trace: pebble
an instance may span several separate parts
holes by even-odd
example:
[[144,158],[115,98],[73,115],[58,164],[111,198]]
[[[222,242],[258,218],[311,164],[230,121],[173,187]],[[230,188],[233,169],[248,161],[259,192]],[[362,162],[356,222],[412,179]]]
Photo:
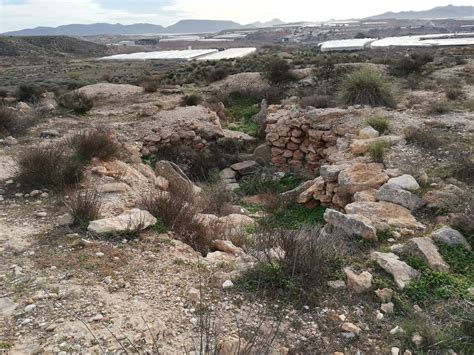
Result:
[[39,196],[42,192],[39,190],[35,190],[31,191],[29,195],[32,197],[34,197]]
[[105,254],[101,252],[98,252],[94,254],[98,257],[103,257]]
[[401,350],[397,347],[392,347],[391,350],[391,355],[399,355],[400,351]]
[[36,216],[39,217],[43,218],[47,216],[47,212],[38,212],[37,211]]
[[382,307],[380,307],[383,312],[387,314],[389,313],[393,313],[394,309],[394,304],[391,302],[387,303],[385,303],[380,306]]
[[234,287],[234,285],[232,281],[230,280],[226,280],[222,285],[222,287],[224,290],[229,289],[233,287]]
[[101,321],[104,317],[102,314],[99,313],[97,314],[91,318],[91,322],[97,322]]
[[400,326],[396,326],[396,327],[390,330],[390,334],[393,335],[395,335],[404,334],[405,332]]
[[35,304],[31,304],[27,306],[24,309],[25,312],[29,312],[33,311],[36,307],[36,305]]
[[381,319],[382,321],[384,317],[383,312],[382,314],[379,310],[378,312],[377,310],[376,319],[380,321]]

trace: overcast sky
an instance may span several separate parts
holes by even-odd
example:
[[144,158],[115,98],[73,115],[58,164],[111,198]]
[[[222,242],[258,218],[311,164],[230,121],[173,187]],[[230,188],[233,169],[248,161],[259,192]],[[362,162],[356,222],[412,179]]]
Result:
[[300,21],[314,21],[334,19],[345,19],[370,16],[388,11],[425,10],[437,6],[443,6],[450,3],[454,5],[473,5],[473,0],[460,1],[452,0],[400,0],[396,1],[370,0],[331,0],[327,1],[309,0],[0,0],[0,33],[8,31],[41,26],[56,26],[73,23],[81,23],[85,24],[100,22],[128,24],[142,22],[166,25],[172,24],[181,19],[209,19],[232,20],[243,24],[259,21],[267,21],[277,17],[285,22]]

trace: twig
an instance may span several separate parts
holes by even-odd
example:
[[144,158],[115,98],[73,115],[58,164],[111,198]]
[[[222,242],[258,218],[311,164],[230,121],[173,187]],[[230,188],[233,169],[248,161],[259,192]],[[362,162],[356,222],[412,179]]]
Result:
[[145,324],[152,338],[153,342],[153,346],[152,351],[156,348],[156,354],[159,355],[159,346],[158,341],[155,337],[148,324],[143,316],[141,316],[141,317]]
[[128,352],[124,346],[115,335],[108,327],[104,325],[105,329],[107,329],[109,332],[119,344],[123,350],[124,350],[127,355],[128,353]]

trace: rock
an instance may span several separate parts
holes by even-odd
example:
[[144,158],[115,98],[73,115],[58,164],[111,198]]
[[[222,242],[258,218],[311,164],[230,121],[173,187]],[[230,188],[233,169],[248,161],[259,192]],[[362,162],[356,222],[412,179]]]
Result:
[[327,182],[333,182],[337,181],[340,171],[347,167],[345,166],[347,165],[324,165],[320,167],[320,175],[326,183]]
[[396,168],[392,169],[387,169],[383,171],[391,178],[397,177],[401,175],[402,175],[399,169]]
[[394,304],[392,302],[388,302],[381,305],[380,309],[386,314],[393,313],[394,309]]
[[355,273],[351,268],[347,267],[344,269],[347,279],[347,288],[352,291],[359,294],[365,292],[372,287],[372,276],[369,272],[365,271],[359,274]]
[[430,238],[420,237],[410,239],[408,243],[404,246],[404,250],[408,252],[413,252],[421,256],[425,260],[432,270],[440,272],[442,271],[446,272],[450,269],[449,265],[445,262],[440,254],[439,255],[438,249],[434,243]]
[[74,217],[69,213],[65,213],[57,218],[57,224],[60,226],[67,226],[72,225],[74,221]]
[[222,284],[222,288],[225,290],[229,289],[234,287],[234,285],[232,281],[231,280],[227,280]]
[[397,177],[392,178],[388,180],[387,184],[390,184],[395,185],[401,188],[401,189],[414,191],[420,189],[420,187],[418,183],[414,177],[410,175],[405,174]]
[[212,247],[217,250],[227,253],[235,255],[240,255],[244,254],[244,251],[240,248],[236,247],[231,241],[225,240],[214,240],[212,243]]
[[392,253],[371,252],[371,259],[376,261],[380,267],[382,267],[384,270],[392,275],[397,285],[402,290],[406,285],[409,282],[420,275],[418,271],[414,269],[404,262],[399,260],[398,256]]
[[379,289],[375,291],[375,293],[380,300],[385,303],[387,303],[391,301],[394,292],[392,289],[388,288],[382,288],[384,289]]
[[100,193],[106,194],[107,193],[123,193],[128,191],[131,189],[130,186],[123,182],[113,182],[111,183],[107,183],[102,185],[99,189]]
[[8,316],[12,315],[16,308],[17,308],[18,304],[15,303],[10,299],[6,297],[2,297],[1,299],[0,297],[0,315],[4,317],[8,317]]
[[200,301],[200,291],[198,289],[194,288],[190,288],[188,292],[188,298],[192,301],[196,303]]
[[464,236],[458,231],[448,226],[444,226],[438,229],[431,233],[430,237],[434,240],[438,242],[443,243],[449,246],[455,246],[460,245],[464,246],[468,250],[472,250],[471,246]]
[[97,314],[90,319],[91,322],[98,322],[102,320],[103,320],[104,316],[100,313]]
[[55,129],[47,129],[49,130],[45,130],[40,133],[40,138],[52,138],[59,137],[60,135],[59,131]]
[[36,309],[37,306],[34,304],[29,304],[31,305],[27,305],[24,309],[25,312],[27,313],[31,312]]
[[242,350],[247,348],[247,343],[245,340],[238,337],[232,336],[226,336],[219,342],[218,347],[218,351],[217,355],[234,355],[239,354]]
[[253,153],[252,158],[252,159],[260,164],[264,165],[268,165],[271,161],[272,155],[271,148],[268,144],[264,143],[258,146],[257,146]]
[[154,185],[163,191],[168,191],[170,183],[169,182],[167,179],[161,176],[157,176],[154,181]]
[[380,133],[372,127],[371,126],[367,126],[359,131],[359,138],[362,139],[366,139],[375,138],[379,137]]
[[391,350],[391,355],[399,355],[400,351],[401,350],[397,347],[392,347]]
[[368,190],[357,192],[354,195],[354,201],[357,202],[376,202],[377,200],[376,196],[377,192],[377,190],[375,189],[372,189]]
[[337,280],[333,281],[328,281],[327,284],[330,288],[337,289],[347,288],[346,287],[346,285],[344,281],[342,280]]
[[223,180],[232,180],[232,178],[235,182],[236,177],[236,173],[233,169],[229,168],[226,168],[219,173],[219,177]]
[[460,209],[461,203],[465,197],[465,192],[457,186],[453,185],[447,185],[439,190],[431,190],[426,193],[423,197],[423,199],[426,203],[428,208],[444,210],[447,212],[456,212]]
[[402,206],[407,208],[411,210],[415,210],[422,207],[424,205],[424,201],[416,195],[408,191],[403,189],[395,184],[385,183],[378,191],[376,195],[377,199],[381,201],[391,202]]
[[394,328],[390,330],[390,334],[395,336],[398,335],[404,334],[406,332],[399,326],[398,326],[394,327]]
[[198,194],[201,192],[201,188],[193,184],[183,171],[177,165],[173,163],[168,161],[163,160],[157,162],[155,166],[155,172],[157,176],[161,176],[168,180],[171,186],[183,192],[189,191]]
[[232,169],[242,176],[251,174],[257,170],[260,165],[255,161],[251,160],[247,160],[247,161],[242,162],[231,165],[231,169]]
[[358,335],[360,334],[361,330],[359,327],[352,323],[346,322],[347,323],[343,323],[342,328],[344,331],[349,332],[353,334]]
[[139,229],[139,230],[143,230],[157,223],[157,219],[151,215],[148,211],[137,209],[132,209],[125,212],[118,216],[98,220],[90,222],[88,227],[88,231],[99,234],[104,234],[117,232],[121,232]]
[[34,197],[33,198],[41,195],[42,193],[42,191],[38,190],[34,190],[30,192],[30,197]]
[[384,165],[372,163],[367,164],[363,163],[357,163],[343,170],[339,173],[338,180],[339,187],[349,193],[353,194],[357,192],[374,188],[377,189],[385,183],[390,178],[382,170]]
[[419,333],[415,333],[412,337],[411,341],[416,347],[420,347],[423,342],[423,338]]
[[345,206],[345,211],[349,214],[356,214],[361,215],[369,219],[372,225],[379,230],[386,230],[391,228],[396,229],[403,229],[401,228],[420,230],[424,229],[424,226],[417,221],[410,212],[409,210],[399,205],[388,202],[355,202]]
[[377,240],[377,232],[376,228],[372,226],[370,220],[363,216],[355,214],[344,214],[335,210],[327,209],[324,214],[324,218],[326,222],[334,226],[343,230],[350,235],[358,235],[365,239],[370,240]]

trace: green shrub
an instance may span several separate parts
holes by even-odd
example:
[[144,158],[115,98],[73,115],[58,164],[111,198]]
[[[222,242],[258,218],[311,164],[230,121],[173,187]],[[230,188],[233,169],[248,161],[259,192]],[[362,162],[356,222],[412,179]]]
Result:
[[343,80],[340,91],[339,98],[343,104],[354,105],[358,104],[374,106],[382,106],[395,107],[395,100],[390,86],[387,82],[387,79],[380,73],[366,69],[361,69],[347,75]]
[[217,68],[210,71],[207,78],[209,82],[214,82],[225,79],[228,75],[228,71],[224,68]]
[[200,104],[203,100],[202,96],[201,95],[197,93],[192,93],[194,94],[186,95],[182,98],[181,105],[184,106],[196,106]]
[[83,165],[70,154],[68,152],[66,147],[62,145],[49,145],[47,146],[30,148],[19,154],[18,161],[18,170],[17,175],[18,181],[27,186],[41,187],[45,187],[57,190],[60,190],[72,185],[76,184],[81,180],[83,172]]
[[386,152],[389,146],[390,145],[386,142],[382,140],[377,140],[373,142],[372,142],[369,147],[368,152],[372,160],[377,163],[383,163]]
[[65,94],[59,98],[59,103],[62,107],[75,113],[81,115],[85,114],[92,109],[94,104],[93,100],[83,93],[76,91]]
[[323,224],[324,220],[323,216],[325,211],[325,208],[321,206],[311,209],[308,208],[303,205],[295,203],[290,204],[281,204],[274,212],[263,218],[262,217],[261,224],[268,225],[274,228],[280,228],[293,230],[310,227],[319,224]]
[[373,116],[368,118],[367,118],[365,122],[380,133],[381,135],[389,133],[390,129],[390,119],[384,116]]
[[390,74],[397,76],[407,76],[411,74],[421,72],[426,64],[433,61],[433,56],[427,52],[425,53],[415,53],[408,57],[405,56],[394,61],[390,66]]
[[428,114],[440,115],[443,114],[450,112],[452,108],[450,104],[444,100],[437,100],[429,103],[429,105],[427,111]]
[[267,167],[261,167],[252,174],[248,175],[241,179],[240,184],[239,193],[245,195],[253,195],[263,193],[281,193],[296,188],[303,180],[303,178],[297,174],[291,173],[285,174],[281,179],[276,175],[274,170]]
[[280,58],[272,58],[266,65],[263,74],[269,81],[276,84],[291,80],[294,78],[291,72],[291,67],[289,63],[285,60]]

